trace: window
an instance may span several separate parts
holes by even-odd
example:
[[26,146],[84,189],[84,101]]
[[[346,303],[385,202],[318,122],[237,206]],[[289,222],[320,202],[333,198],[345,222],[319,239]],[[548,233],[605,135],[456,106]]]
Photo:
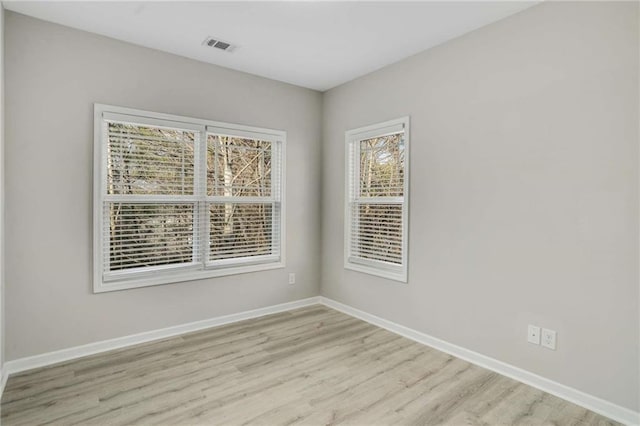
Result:
[[346,194],[345,247],[345,268],[406,282],[407,278],[408,198],[408,176],[409,117],[391,121],[346,132],[347,156],[346,174],[347,184]]
[[285,132],[268,130],[108,106],[95,105],[94,211],[94,291],[99,292],[175,282],[284,267],[283,232],[283,167]]

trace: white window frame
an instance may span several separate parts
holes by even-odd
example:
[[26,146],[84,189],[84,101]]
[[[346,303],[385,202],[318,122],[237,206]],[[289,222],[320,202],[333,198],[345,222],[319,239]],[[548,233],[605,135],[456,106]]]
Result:
[[[407,116],[392,120],[347,131],[345,135],[346,148],[345,163],[345,202],[344,267],[348,269],[406,283],[408,279],[409,191],[410,129],[410,120]],[[366,197],[367,202],[382,202],[402,205],[402,264],[399,265],[381,261],[362,258],[351,252],[352,240],[352,216],[353,206],[360,201],[358,193],[360,176],[359,172],[360,142],[364,140],[396,133],[404,131],[404,141],[405,147],[403,197]]]
[[[217,277],[282,268],[285,268],[285,244],[286,240],[285,225],[285,191],[286,132],[282,131],[153,112],[102,104],[94,104],[94,118],[93,235],[93,269],[94,273],[93,286],[94,293],[98,293]],[[104,203],[109,197],[106,192],[107,168],[107,119],[134,123],[177,128],[196,131],[205,141],[198,144],[199,148],[195,154],[195,175],[206,171],[206,139],[208,134],[217,134],[270,141],[275,149],[279,149],[280,176],[272,176],[272,193],[280,208],[279,226],[272,227],[274,245],[279,243],[279,255],[271,255],[210,261],[205,253],[200,254],[198,261],[175,267],[150,267],[146,270],[111,272],[107,278],[103,272],[103,249],[106,236],[102,232],[104,209]],[[206,178],[195,179],[196,187],[193,196],[178,197],[178,202],[191,197],[199,208],[196,221],[209,216],[203,212],[207,202],[216,201],[221,197],[206,196]],[[208,242],[208,222],[205,227],[199,227],[201,234],[195,238]],[[249,202],[248,196],[243,202]]]

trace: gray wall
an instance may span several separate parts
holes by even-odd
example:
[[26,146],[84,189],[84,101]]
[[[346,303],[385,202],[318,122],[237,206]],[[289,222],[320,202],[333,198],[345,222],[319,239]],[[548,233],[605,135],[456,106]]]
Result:
[[[221,68],[6,12],[6,247],[6,300],[7,360],[78,345],[319,295],[319,206],[321,93]],[[250,274],[92,295],[92,155],[94,102],[283,130],[287,130],[287,268]],[[286,273],[295,271],[298,284],[289,287]]]
[[[638,411],[639,349],[638,264],[638,3],[571,3],[555,2],[542,4],[327,92],[324,98],[322,219],[323,262],[321,292],[326,296],[387,319],[525,369]],[[344,132],[349,129],[406,115],[411,115],[410,238],[409,281],[407,285],[343,269]],[[536,324],[559,332],[556,352],[526,343],[526,324]]]

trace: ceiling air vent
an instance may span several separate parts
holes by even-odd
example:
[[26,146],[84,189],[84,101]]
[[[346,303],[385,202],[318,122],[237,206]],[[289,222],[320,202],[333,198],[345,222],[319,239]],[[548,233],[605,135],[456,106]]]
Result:
[[204,40],[203,44],[209,47],[213,47],[221,50],[229,52],[233,51],[236,46],[232,45],[233,44],[218,39],[213,37],[208,37]]

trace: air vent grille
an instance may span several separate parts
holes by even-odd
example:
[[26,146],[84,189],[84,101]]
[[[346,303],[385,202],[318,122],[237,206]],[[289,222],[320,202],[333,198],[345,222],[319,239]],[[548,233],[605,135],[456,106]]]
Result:
[[236,46],[235,46],[228,42],[217,39],[219,38],[212,37],[208,37],[204,40],[203,45],[204,45],[215,48],[225,51],[230,52],[234,50]]

